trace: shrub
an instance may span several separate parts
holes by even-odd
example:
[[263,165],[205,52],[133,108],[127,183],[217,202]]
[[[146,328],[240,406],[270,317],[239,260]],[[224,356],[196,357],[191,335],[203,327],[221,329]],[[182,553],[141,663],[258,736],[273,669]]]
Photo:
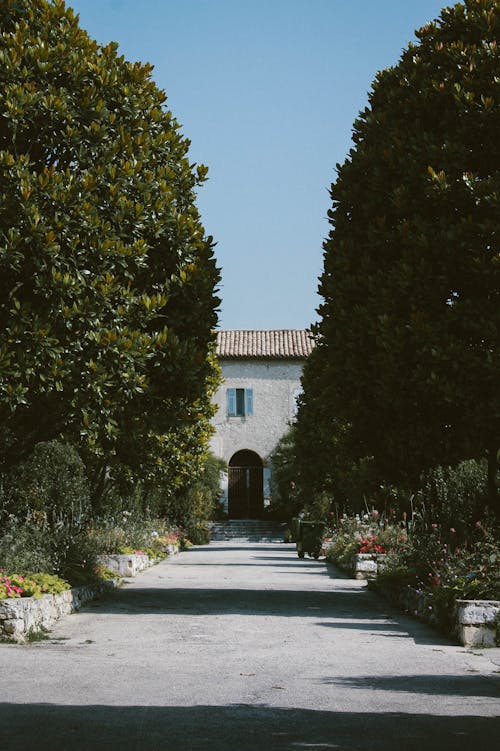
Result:
[[431,521],[438,524],[445,530],[451,528],[455,529],[456,539],[460,541],[464,540],[475,521],[480,515],[486,501],[487,473],[487,466],[486,461],[467,460],[453,467],[437,467],[424,474],[421,479],[421,486],[417,494],[416,500],[419,511],[418,515],[429,523]]
[[169,499],[164,511],[167,518],[174,524],[181,528],[185,529],[188,536],[194,544],[205,544],[197,541],[202,539],[207,542],[208,529],[207,522],[217,516],[220,497],[221,497],[220,478],[221,472],[226,468],[226,464],[212,455],[209,455],[205,462],[202,472],[191,484],[173,497]]
[[89,488],[84,465],[76,450],[69,445],[54,441],[37,444],[32,455],[11,469],[3,479],[2,514],[0,518],[0,563],[5,570],[54,574],[69,580],[73,584],[79,584],[91,577],[96,561],[95,552],[87,536],[87,527],[90,516]]
[[84,464],[76,450],[71,446],[54,440],[37,444],[32,454],[24,461],[13,468],[4,479],[7,510],[21,517],[28,517],[35,512],[40,515],[45,514],[47,519],[55,523],[61,520],[76,525],[84,523],[90,511],[89,487]]
[[167,544],[179,541],[179,532],[166,519],[138,517],[124,510],[118,517],[108,517],[95,520],[89,528],[88,533],[89,538],[97,555],[116,554],[116,553],[129,554],[135,553],[139,550],[152,557],[162,558],[162,550]]

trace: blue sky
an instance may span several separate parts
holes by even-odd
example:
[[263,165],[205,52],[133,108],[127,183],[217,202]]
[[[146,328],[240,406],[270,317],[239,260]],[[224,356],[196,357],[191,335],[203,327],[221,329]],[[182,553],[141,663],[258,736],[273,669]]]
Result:
[[396,63],[416,28],[437,17],[444,2],[431,0],[67,0],[80,16],[80,24],[100,43],[116,40],[126,58],[154,64],[153,79],[168,95],[168,104],[191,143],[190,158],[209,167],[209,180],[199,192],[198,204],[207,234],[215,236],[217,261],[222,271],[220,329],[305,328],[317,319],[317,286],[322,267],[322,243],[328,232],[329,185],[335,178],[335,164],[343,162],[350,147],[352,123],[367,101],[367,95],[377,71]]

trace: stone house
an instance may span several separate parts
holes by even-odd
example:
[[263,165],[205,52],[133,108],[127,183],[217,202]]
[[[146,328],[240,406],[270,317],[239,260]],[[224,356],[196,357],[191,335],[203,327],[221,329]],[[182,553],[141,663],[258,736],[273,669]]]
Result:
[[223,503],[230,518],[260,518],[269,499],[269,480],[272,469],[269,459],[271,453],[294,419],[296,412],[297,398],[301,391],[301,376],[304,363],[314,344],[309,332],[305,330],[228,330],[217,332],[217,354],[223,377],[223,381],[214,398],[217,410],[212,422],[215,430],[211,443],[212,452],[227,463],[227,472],[223,478]]

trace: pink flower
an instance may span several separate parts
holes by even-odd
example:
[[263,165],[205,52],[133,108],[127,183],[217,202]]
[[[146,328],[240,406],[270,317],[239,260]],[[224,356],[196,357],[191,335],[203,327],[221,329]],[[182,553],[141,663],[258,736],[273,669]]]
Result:
[[456,533],[456,532],[455,528],[451,527],[453,528],[450,528],[450,532],[452,533]]
[[431,526],[432,529],[437,529],[438,527],[437,523],[432,523]]

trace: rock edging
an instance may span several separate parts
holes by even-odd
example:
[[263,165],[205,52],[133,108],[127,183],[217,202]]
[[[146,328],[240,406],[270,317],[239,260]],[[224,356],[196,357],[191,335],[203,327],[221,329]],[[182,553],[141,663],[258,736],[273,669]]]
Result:
[[[98,584],[72,588],[56,595],[45,594],[40,598],[29,597],[0,600],[0,637],[20,643],[26,642],[32,634],[50,630],[59,619],[78,610],[83,604],[120,585],[121,581],[117,578],[108,580]],[[142,554],[117,554],[98,556],[98,562],[120,577],[128,576],[133,577],[161,560]],[[179,553],[179,546],[171,544],[163,550],[170,555]]]
[[78,610],[87,602],[97,597],[106,591],[112,590],[120,584],[119,580],[109,580],[98,584],[82,586],[66,590],[58,594],[45,594],[40,598],[28,597],[0,600],[0,637],[20,643],[26,642],[32,634],[47,631],[62,617]]
[[359,580],[375,579],[380,571],[384,569],[386,555],[379,553],[358,553],[350,556],[348,562],[344,562],[333,560],[332,561],[337,567]]
[[379,581],[374,581],[372,587],[381,595],[409,614],[457,639],[459,643],[466,647],[491,647],[500,646],[500,601],[480,600],[455,600],[452,607],[445,610],[437,604],[431,593],[424,590],[419,590],[407,585],[403,587],[395,587]]
[[500,601],[476,600],[456,600],[456,615],[457,635],[461,643],[466,646],[478,646],[491,647],[500,646]]
[[[145,554],[107,554],[98,557],[98,562],[114,573],[124,576],[134,577],[140,572],[158,563],[162,559],[156,558],[152,558]],[[179,546],[171,544],[166,546],[163,550],[168,555],[173,555],[179,553]]]
[[347,562],[330,560],[336,566],[354,578],[371,580],[369,585],[383,597],[390,601],[405,612],[454,637],[465,647],[491,647],[500,646],[500,601],[490,600],[467,600],[461,599],[454,601],[451,608],[437,602],[430,592],[417,589],[409,585],[399,586],[380,581],[377,577],[380,572],[384,570],[386,555],[377,553],[368,553],[364,554],[353,554]]

